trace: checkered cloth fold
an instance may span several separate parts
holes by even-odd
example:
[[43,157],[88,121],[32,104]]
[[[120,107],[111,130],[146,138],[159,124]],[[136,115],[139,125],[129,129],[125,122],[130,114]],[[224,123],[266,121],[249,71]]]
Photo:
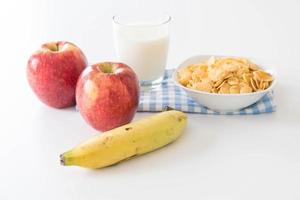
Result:
[[190,113],[210,114],[217,115],[247,115],[276,112],[276,105],[274,101],[274,95],[272,91],[263,96],[259,101],[252,105],[248,107],[238,111],[232,112],[217,112],[209,109],[195,102],[191,97],[187,96],[186,92],[174,84],[171,78],[172,74],[175,70],[166,70],[164,78],[162,84],[153,90],[147,91],[142,91],[140,97],[140,103],[138,109],[141,112],[145,111],[150,112],[158,112],[163,110],[167,106],[171,107],[177,110]]

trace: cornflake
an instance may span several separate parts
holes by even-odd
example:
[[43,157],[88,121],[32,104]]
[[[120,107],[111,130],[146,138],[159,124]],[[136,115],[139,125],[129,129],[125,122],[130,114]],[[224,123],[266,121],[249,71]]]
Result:
[[259,67],[255,64],[244,58],[239,58],[229,57],[219,58],[211,57],[206,61],[201,63],[189,65],[188,67],[180,69],[178,72],[178,79],[179,83],[186,87],[201,91],[213,93],[226,94],[232,94],[249,93],[258,91],[262,91],[268,88],[271,84],[273,80],[273,76]]

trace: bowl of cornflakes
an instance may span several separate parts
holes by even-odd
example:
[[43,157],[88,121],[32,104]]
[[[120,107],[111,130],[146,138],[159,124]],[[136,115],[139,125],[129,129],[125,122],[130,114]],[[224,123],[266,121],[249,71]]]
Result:
[[276,80],[272,71],[265,68],[249,59],[240,57],[226,56],[196,55],[183,62],[175,71],[172,78],[176,85],[185,90],[187,94],[193,98],[198,103],[212,110],[223,112],[240,110],[257,102],[274,87]]

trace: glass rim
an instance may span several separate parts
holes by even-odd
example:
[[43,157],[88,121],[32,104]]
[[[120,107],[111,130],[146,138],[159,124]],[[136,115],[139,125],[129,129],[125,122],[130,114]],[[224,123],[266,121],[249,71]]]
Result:
[[[167,24],[171,21],[172,17],[171,16],[167,14],[163,14],[162,16],[168,17],[164,20],[161,21],[163,22],[152,24],[143,24],[143,26],[151,26],[149,27],[155,26],[159,26]],[[136,25],[124,23],[122,23],[118,20],[116,19],[122,15],[117,14],[115,15],[113,15],[112,19],[115,24],[123,26],[138,26]]]

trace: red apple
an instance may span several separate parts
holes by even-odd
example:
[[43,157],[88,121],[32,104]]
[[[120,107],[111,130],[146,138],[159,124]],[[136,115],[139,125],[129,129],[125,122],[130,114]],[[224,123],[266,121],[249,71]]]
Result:
[[75,45],[69,42],[60,41],[58,42],[53,42],[47,43],[42,45],[40,50],[36,51],[30,58],[27,65],[27,77],[30,85],[32,89],[37,96],[41,101],[49,106],[56,108],[63,108],[75,105],[75,94],[76,84],[79,76],[84,69],[87,65],[87,61],[85,56],[79,48]]
[[128,123],[132,120],[137,109],[139,101],[139,84],[137,76],[132,69],[125,64],[121,63],[105,62],[95,64],[86,68],[79,78],[76,89],[76,100],[78,108],[81,114],[86,121],[88,123],[94,128],[101,131],[106,131]]

